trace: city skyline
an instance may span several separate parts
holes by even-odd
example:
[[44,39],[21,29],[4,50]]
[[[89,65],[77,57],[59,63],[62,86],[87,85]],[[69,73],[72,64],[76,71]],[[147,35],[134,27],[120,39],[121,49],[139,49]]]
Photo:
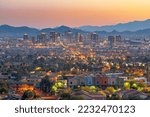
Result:
[[64,0],[54,0],[56,1],[48,0],[43,1],[41,0],[32,0],[28,1],[22,0],[12,0],[14,1],[9,0],[5,1],[6,0],[0,0],[0,13],[1,15],[0,24],[7,24],[15,26],[27,26],[39,28],[48,27],[53,27],[57,26],[64,25],[75,27],[86,25],[95,25],[99,26],[116,24],[119,23],[123,23],[136,20],[142,20],[149,19],[150,17],[148,13],[150,10],[149,6],[150,2],[150,1],[146,0],[138,0],[140,1],[134,0],[128,0],[124,1],[114,0],[113,1],[109,0],[92,0],[94,1],[88,0],[72,0],[68,1]]

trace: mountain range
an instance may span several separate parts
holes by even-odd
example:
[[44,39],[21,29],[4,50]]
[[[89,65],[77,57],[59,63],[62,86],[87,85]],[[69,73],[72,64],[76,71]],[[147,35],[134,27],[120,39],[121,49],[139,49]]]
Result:
[[114,25],[99,26],[83,26],[79,27],[79,29],[91,32],[96,31],[105,31],[110,32],[114,30],[117,31],[121,32],[124,31],[136,31],[150,28],[150,19],[146,19],[148,20],[140,21],[136,21],[125,23],[121,23]]
[[84,26],[76,28],[72,28],[67,26],[61,26],[53,28],[45,28],[40,30],[40,29],[33,28],[25,26],[20,27],[16,27],[8,25],[0,25],[0,37],[22,37],[24,33],[28,33],[31,36],[35,36],[41,33],[42,32],[44,32],[48,34],[49,32],[53,31],[61,33],[65,33],[67,31],[72,31],[73,33],[74,34],[78,32],[83,34],[91,32],[96,32],[100,35],[102,36],[115,35],[131,36],[135,36],[150,37],[150,19],[143,21],[135,21],[127,23],[121,23],[116,25],[104,26],[98,27],[100,26]]
[[71,28],[66,26],[62,26],[53,28],[46,28],[39,30],[41,29],[32,28],[24,26],[20,27],[16,27],[8,25],[1,25],[0,28],[0,37],[19,37],[23,36],[24,33],[26,33],[30,35],[31,36],[35,36],[41,33],[42,32],[48,33],[52,31],[58,32],[61,33],[65,33],[66,31],[70,31],[74,33],[81,32],[79,33],[84,33],[86,32],[79,29]]

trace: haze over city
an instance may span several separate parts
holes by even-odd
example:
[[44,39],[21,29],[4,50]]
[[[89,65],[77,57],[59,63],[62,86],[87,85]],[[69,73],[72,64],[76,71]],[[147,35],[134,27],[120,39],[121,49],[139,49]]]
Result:
[[84,25],[96,25],[100,26],[105,25],[109,25],[119,23],[127,22],[137,20],[142,20],[149,19],[150,17],[148,13],[149,11],[150,13],[150,6],[149,8],[150,1],[148,0],[127,0],[123,1],[117,0],[71,0],[54,0],[22,0],[0,0],[0,24],[7,24],[17,26],[29,26],[38,28],[49,27],[53,27],[63,25],[71,26],[76,27]]

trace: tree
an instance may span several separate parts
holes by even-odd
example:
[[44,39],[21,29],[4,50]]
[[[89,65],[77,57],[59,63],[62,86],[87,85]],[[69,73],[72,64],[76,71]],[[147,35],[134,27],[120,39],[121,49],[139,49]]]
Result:
[[130,88],[130,83],[129,82],[125,82],[124,84],[124,88],[125,90],[129,90]]
[[109,91],[112,95],[115,91],[114,87],[107,87],[106,90]]
[[57,81],[55,84],[56,87],[59,88],[63,88],[64,87],[64,83],[60,81]]
[[70,93],[63,93],[62,95],[61,93],[60,99],[63,100],[70,100],[71,98],[71,97]]
[[51,88],[51,90],[55,95],[57,91],[59,93],[60,92],[59,89],[60,91],[63,87],[64,89],[65,83],[61,81],[57,81]]
[[114,95],[113,93],[111,99],[114,100],[122,100],[122,94],[119,93],[115,93]]
[[139,87],[143,87],[143,88],[148,86],[142,81],[141,80],[138,84]]
[[6,82],[0,82],[0,94],[4,93],[8,93],[8,86]]
[[54,87],[53,85],[51,90],[55,92],[56,92],[58,88],[54,85]]
[[138,85],[135,83],[133,83],[131,87],[132,87],[132,88],[137,90],[138,89]]
[[75,96],[70,99],[74,100],[83,100],[85,99],[81,96]]
[[98,91],[99,94],[105,96],[106,98],[106,93],[103,91]]
[[25,100],[33,100],[38,98],[40,96],[37,96],[35,92],[30,90],[26,90],[22,96],[22,98],[20,99]]
[[52,87],[54,83],[53,82],[48,79],[50,78],[47,78],[47,76],[41,80],[40,84],[40,88],[43,92],[47,93],[50,92]]
[[1,88],[0,89],[0,94],[4,93],[8,93],[8,88],[4,87],[3,87]]
[[91,93],[95,93],[96,91],[96,87],[94,86],[90,86],[89,90]]
[[83,86],[82,85],[81,90],[88,91],[89,91],[89,87],[87,86]]

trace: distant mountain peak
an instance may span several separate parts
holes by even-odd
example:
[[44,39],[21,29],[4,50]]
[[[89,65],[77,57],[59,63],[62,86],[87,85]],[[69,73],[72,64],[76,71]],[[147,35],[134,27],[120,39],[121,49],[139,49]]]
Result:
[[82,26],[78,28],[85,31],[91,31],[89,32],[98,31],[106,31],[110,32],[114,30],[119,31],[134,31],[146,29],[150,28],[150,19],[147,19],[143,21],[138,21],[136,20],[131,22],[125,23],[120,23],[113,25],[98,26]]
[[55,28],[56,29],[72,29],[70,27],[63,25],[60,26]]
[[11,26],[6,24],[0,25],[0,38],[3,37],[22,37],[24,33],[30,34],[28,35],[30,36],[36,36],[40,34],[42,32],[47,33],[47,34],[51,32],[65,33],[66,31],[70,31],[74,34],[78,33],[77,32],[85,34],[89,32],[95,32],[101,35],[105,35],[106,36],[115,34],[114,35],[120,34],[118,35],[145,35],[150,36],[150,19],[146,19],[148,20],[140,21],[134,21],[126,23],[119,23],[115,25],[97,26],[84,26],[77,28],[70,27],[63,25],[53,28],[45,28],[40,30],[38,29],[25,26],[15,27],[16,26]]
[[3,24],[1,25],[0,26],[9,26],[11,25]]
[[70,28],[70,27],[63,25],[62,25],[58,27],[65,28]]

